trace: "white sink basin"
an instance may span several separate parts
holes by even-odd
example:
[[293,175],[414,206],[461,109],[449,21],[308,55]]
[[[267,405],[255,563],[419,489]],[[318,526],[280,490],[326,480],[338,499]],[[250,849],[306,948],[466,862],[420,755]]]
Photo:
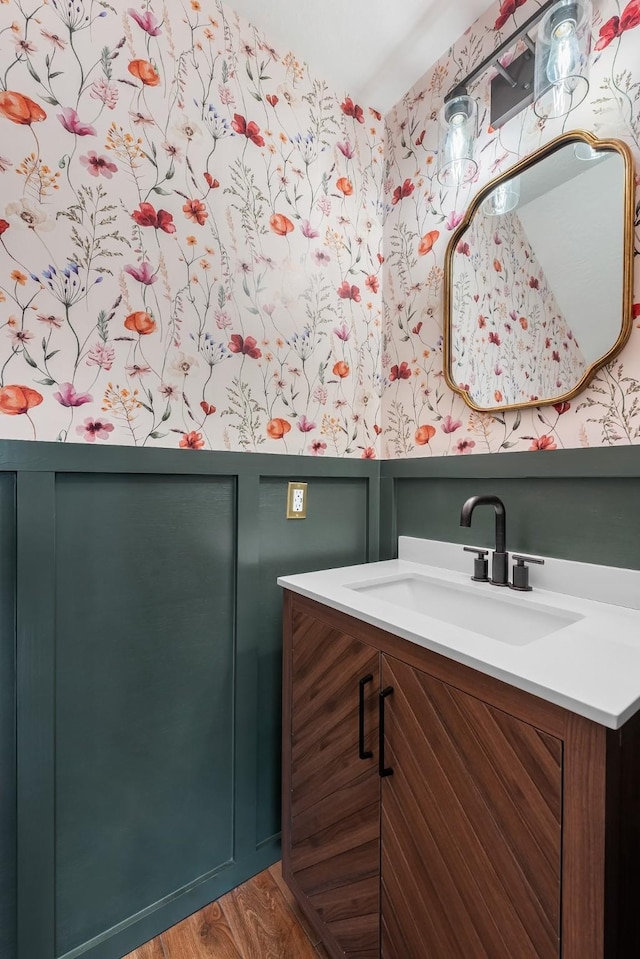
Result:
[[549,635],[583,618],[583,616],[530,601],[522,602],[522,597],[505,588],[495,587],[489,584],[467,587],[449,583],[433,578],[414,574],[397,576],[380,581],[351,585],[347,587],[367,596],[428,616],[454,626],[461,627],[510,645],[522,646]]

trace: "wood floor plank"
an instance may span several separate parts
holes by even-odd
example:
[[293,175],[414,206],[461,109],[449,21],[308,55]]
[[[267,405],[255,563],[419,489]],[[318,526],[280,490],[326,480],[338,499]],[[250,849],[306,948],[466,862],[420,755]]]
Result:
[[160,936],[140,947],[136,950],[127,955],[124,959],[168,959],[165,954],[160,938]]
[[245,959],[236,946],[233,934],[223,913],[220,902],[215,902],[163,933],[160,938],[165,950],[166,959]]
[[317,959],[317,952],[299,924],[274,879],[266,870],[251,881],[237,888],[221,900],[221,907],[232,931],[242,959],[281,959],[288,957],[299,959]]

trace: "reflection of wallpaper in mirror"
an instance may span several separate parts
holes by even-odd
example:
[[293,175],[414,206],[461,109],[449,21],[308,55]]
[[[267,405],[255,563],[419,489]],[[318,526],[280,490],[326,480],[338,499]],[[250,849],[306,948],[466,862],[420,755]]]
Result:
[[457,247],[454,263],[452,318],[452,377],[478,406],[509,405],[567,393],[581,378],[586,367],[585,359],[528,240],[516,212],[498,217],[476,214]]

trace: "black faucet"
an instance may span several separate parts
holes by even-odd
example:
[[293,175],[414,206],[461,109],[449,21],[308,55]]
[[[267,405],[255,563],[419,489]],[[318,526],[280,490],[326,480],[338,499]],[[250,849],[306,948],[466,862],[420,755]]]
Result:
[[464,527],[470,527],[473,513],[476,506],[483,505],[493,506],[495,511],[495,549],[492,555],[492,571],[491,584],[502,586],[508,586],[508,554],[506,550],[506,511],[503,503],[496,495],[481,495],[470,497],[463,505],[460,518],[460,525]]

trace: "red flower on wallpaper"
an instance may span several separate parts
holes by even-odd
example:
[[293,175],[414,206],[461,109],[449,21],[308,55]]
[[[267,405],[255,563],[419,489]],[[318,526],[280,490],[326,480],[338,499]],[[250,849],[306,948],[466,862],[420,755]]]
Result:
[[414,192],[415,187],[411,180],[407,178],[404,181],[402,185],[397,187],[394,191],[392,199],[392,205],[399,203],[402,198],[410,196]]
[[418,426],[415,435],[415,442],[419,445],[423,446],[429,443],[430,439],[434,437],[436,433],[435,428],[429,424]]
[[490,343],[498,346],[501,345],[501,340],[499,336],[496,332],[490,332],[488,338]]
[[237,134],[246,136],[252,142],[257,146],[261,147],[265,145],[264,139],[260,134],[260,127],[253,121],[247,122],[245,118],[239,114],[235,114],[231,125],[233,129]]
[[393,365],[390,370],[389,377],[390,382],[393,382],[397,380],[401,380],[410,379],[412,375],[411,369],[406,361],[402,361],[400,365]]
[[143,85],[152,87],[160,85],[160,76],[157,70],[149,61],[142,59],[135,59],[130,62],[127,68],[130,74],[141,81]]
[[554,410],[559,414],[557,415],[562,415],[570,409],[571,405],[569,402],[564,401],[553,405]]
[[360,290],[358,286],[349,284],[346,279],[337,290],[339,297],[343,299],[350,299],[356,302],[360,302],[361,300]]
[[254,337],[249,336],[244,339],[240,334],[233,334],[228,345],[230,351],[234,353],[249,356],[250,358],[259,359],[262,355],[261,351],[257,346],[257,342]]
[[438,230],[431,230],[424,235],[421,240],[418,247],[418,254],[422,256],[426,255],[432,250],[435,243],[439,239],[440,233]]
[[362,107],[353,103],[353,101],[350,97],[346,97],[345,100],[341,105],[341,109],[345,115],[353,118],[360,123],[364,123],[364,115]]
[[201,226],[204,224],[208,216],[206,206],[202,201],[195,199],[189,200],[184,204],[182,209],[185,214],[186,218]]
[[9,415],[19,415],[27,413],[32,408],[39,405],[43,402],[43,396],[37,391],[28,387],[20,385],[9,385],[0,389],[0,412]]
[[142,227],[152,227],[163,231],[169,234],[176,233],[176,227],[173,221],[173,215],[164,210],[160,210],[156,211],[152,204],[145,202],[140,202],[138,210],[134,210],[131,215],[137,224]]
[[10,228],[10,225],[8,221],[4,219],[0,219],[0,236]]
[[216,412],[216,408],[214,405],[210,404],[203,400],[200,402],[200,406],[206,416],[212,415]]
[[620,37],[622,33],[636,26],[640,25],[640,0],[631,0],[624,9],[620,17],[616,16],[611,17],[600,29],[599,34],[599,38],[595,45],[595,50],[598,51],[605,49],[613,40]]
[[46,119],[46,112],[36,103],[28,97],[17,92],[7,90],[0,93],[0,114],[15,123],[22,125],[30,125],[35,122],[40,122]]
[[274,94],[267,94],[266,97],[267,102],[273,107],[275,108],[279,100],[278,96]]
[[281,236],[285,236],[294,231],[294,225],[290,219],[286,215],[279,213],[274,213],[270,218],[269,222],[271,230],[277,235]]
[[179,448],[200,450],[205,446],[202,434],[194,431],[183,434],[179,444]]
[[267,423],[266,428],[266,432],[271,439],[283,439],[286,434],[291,430],[291,425],[285,418],[274,418]]
[[338,361],[333,367],[332,373],[342,379],[348,377],[350,372],[350,368],[348,364],[344,361]]
[[503,0],[500,7],[499,15],[494,24],[494,30],[498,30],[502,28],[508,19],[514,14],[516,9],[524,4],[527,0]]
[[220,184],[218,180],[213,177],[209,172],[205,172],[204,177],[210,189],[214,189],[219,188]]

